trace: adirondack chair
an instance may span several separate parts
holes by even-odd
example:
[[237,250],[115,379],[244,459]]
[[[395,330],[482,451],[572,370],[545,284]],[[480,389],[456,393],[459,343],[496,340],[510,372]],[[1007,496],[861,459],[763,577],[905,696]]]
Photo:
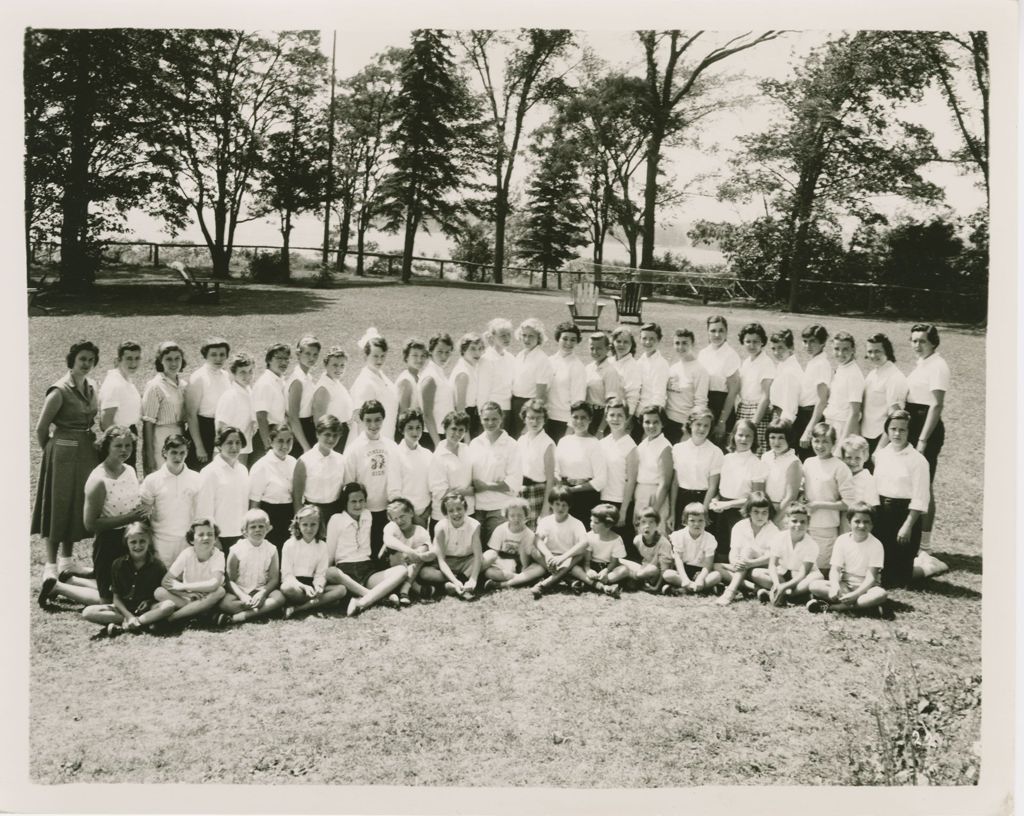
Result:
[[50,273],[48,269],[37,282],[30,279],[27,287],[28,303],[28,307],[34,307],[45,310],[47,307],[42,305],[39,301],[46,296],[53,287],[52,283],[46,283]]
[[638,324],[642,324],[642,313],[643,303],[649,299],[641,295],[641,284],[637,282],[626,282],[621,287],[620,294],[611,298],[616,307],[616,320],[621,323],[634,322]]
[[178,273],[178,277],[188,289],[188,301],[219,301],[219,281],[208,279],[197,278],[178,260],[167,265]]
[[573,300],[566,303],[573,321],[580,329],[590,331],[599,331],[599,322],[601,311],[605,305],[598,300],[599,292],[592,281],[580,280],[572,285]]

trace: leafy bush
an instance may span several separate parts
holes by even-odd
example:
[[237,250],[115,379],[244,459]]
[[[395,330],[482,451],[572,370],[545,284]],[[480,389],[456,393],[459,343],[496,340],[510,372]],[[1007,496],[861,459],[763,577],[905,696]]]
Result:
[[282,260],[281,253],[254,254],[249,266],[249,275],[252,280],[262,283],[280,283],[288,281],[286,267]]

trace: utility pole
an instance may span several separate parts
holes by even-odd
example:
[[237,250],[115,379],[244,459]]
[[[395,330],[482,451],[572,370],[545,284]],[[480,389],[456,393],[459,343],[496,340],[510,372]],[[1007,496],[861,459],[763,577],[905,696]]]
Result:
[[324,227],[322,257],[322,277],[325,281],[329,275],[330,214],[333,203],[334,163],[335,119],[335,92],[336,78],[335,67],[336,45],[336,29],[332,38],[331,85],[330,103],[328,113],[328,144],[326,182],[324,212]]

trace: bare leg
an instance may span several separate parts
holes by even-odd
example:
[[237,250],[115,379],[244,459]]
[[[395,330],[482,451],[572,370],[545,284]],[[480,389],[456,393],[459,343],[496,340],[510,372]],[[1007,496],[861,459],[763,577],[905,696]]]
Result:
[[535,562],[529,564],[518,574],[503,585],[507,588],[514,588],[532,584],[544,577],[547,573],[546,567]]
[[405,567],[397,566],[374,573],[368,580],[368,592],[354,602],[357,607],[361,612],[394,592],[401,587],[407,578]]
[[212,592],[196,600],[191,600],[161,587],[155,591],[155,598],[159,601],[169,601],[175,604],[175,611],[168,617],[170,621],[181,621],[199,615],[216,607],[225,595],[224,587],[219,587]]
[[83,618],[93,623],[104,625],[112,623],[119,624],[123,623],[124,619],[123,617],[112,604],[99,604],[87,606],[83,609],[82,614]]
[[58,595],[69,599],[84,606],[95,605],[101,605],[107,603],[101,597],[95,587],[95,582],[91,586],[85,585],[79,585],[77,580],[75,584],[58,582],[53,585],[50,596]]

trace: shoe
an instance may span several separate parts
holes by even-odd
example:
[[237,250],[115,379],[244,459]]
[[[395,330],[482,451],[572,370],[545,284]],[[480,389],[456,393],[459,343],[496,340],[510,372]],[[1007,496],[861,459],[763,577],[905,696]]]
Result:
[[65,568],[59,572],[57,580],[62,583],[68,583],[73,578],[77,576],[70,568]]
[[403,593],[399,595],[399,605],[402,607],[407,607],[411,605],[411,600],[408,594]]
[[725,590],[718,599],[716,603],[721,606],[726,606],[732,603],[736,597],[736,593],[731,591]]
[[421,586],[419,596],[421,600],[433,600],[436,594],[436,587],[432,584],[423,584]]
[[678,594],[677,588],[669,584],[664,584],[660,591],[662,595],[671,597]]
[[352,598],[349,603],[347,608],[346,615],[353,618],[358,616],[363,611],[361,606],[358,603],[358,598]]
[[37,602],[40,607],[46,609],[49,605],[49,596],[59,580],[55,577],[51,575],[43,578],[37,597]]
[[296,607],[291,605],[287,605],[284,610],[284,618],[287,620],[291,619],[295,615]]
[[884,603],[877,607],[879,616],[882,620],[891,621],[895,620],[895,613],[889,604]]
[[573,593],[577,595],[581,595],[585,588],[585,583],[582,581],[577,579],[570,583],[570,589]]
[[808,611],[816,614],[825,612],[827,608],[827,604],[823,601],[818,599],[812,599],[807,602],[805,606]]
[[393,593],[384,600],[385,604],[391,608],[397,608],[401,605],[400,600],[398,594]]
[[622,587],[618,583],[613,585],[604,585],[603,592],[608,596],[617,599],[621,598]]
[[643,591],[653,594],[657,594],[658,592],[656,585],[649,583],[644,583],[641,587]]
[[723,594],[725,590],[725,586],[720,583],[715,585],[712,589],[713,594],[717,597],[719,597]]
[[500,585],[492,579],[485,579],[481,587],[481,592],[486,592],[495,590],[501,587]]
[[756,596],[759,602],[763,604],[767,604],[771,602],[771,596],[769,591],[761,587],[757,592]]
[[106,626],[106,635],[109,639],[117,636],[123,633],[123,627],[115,623],[111,623]]
[[215,622],[216,627],[226,627],[232,623],[232,617],[225,613],[219,613],[216,617]]
[[538,600],[542,598],[545,593],[544,588],[538,584],[531,589],[531,593],[534,600]]
[[453,584],[450,582],[446,582],[444,585],[444,591],[447,595],[452,597],[457,596],[460,594]]

